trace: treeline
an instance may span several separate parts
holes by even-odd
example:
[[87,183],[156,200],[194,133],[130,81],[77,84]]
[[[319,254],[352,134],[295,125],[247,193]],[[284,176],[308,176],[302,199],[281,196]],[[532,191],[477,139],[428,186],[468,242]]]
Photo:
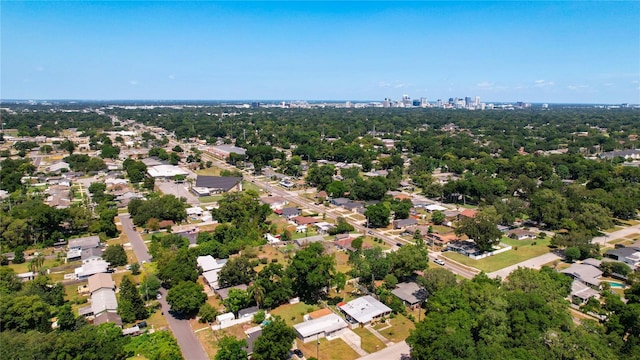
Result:
[[63,130],[74,128],[81,132],[98,129],[105,130],[111,130],[113,126],[110,118],[105,115],[100,115],[94,112],[61,112],[43,111],[39,110],[36,112],[20,112],[15,114],[11,114],[5,111],[1,111],[1,117],[5,123],[4,128],[18,129],[18,136],[45,136],[52,137],[59,136]]
[[411,347],[411,357],[416,360],[435,359],[541,359],[638,359],[640,355],[640,304],[637,296],[638,286],[633,290],[628,290],[627,303],[622,302],[619,296],[605,289],[602,293],[604,300],[602,311],[606,316],[601,325],[593,320],[581,320],[581,325],[576,325],[572,322],[568,302],[564,299],[569,293],[572,279],[546,266],[540,271],[522,268],[513,272],[505,283],[489,279],[483,273],[472,280],[440,287],[432,287],[433,292],[427,301],[425,319],[418,323],[406,341]]

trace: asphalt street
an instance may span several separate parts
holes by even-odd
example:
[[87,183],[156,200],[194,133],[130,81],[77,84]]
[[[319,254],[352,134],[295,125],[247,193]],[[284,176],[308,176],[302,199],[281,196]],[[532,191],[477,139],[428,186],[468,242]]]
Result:
[[[183,357],[188,360],[208,360],[209,357],[198,340],[190,326],[188,319],[176,317],[169,311],[170,307],[166,301],[167,290],[162,287],[159,291],[162,297],[159,301],[164,316],[180,347]],[[139,233],[133,229],[133,224],[128,213],[120,216],[120,221],[139,262],[141,263],[150,261],[151,257],[145,244]]]

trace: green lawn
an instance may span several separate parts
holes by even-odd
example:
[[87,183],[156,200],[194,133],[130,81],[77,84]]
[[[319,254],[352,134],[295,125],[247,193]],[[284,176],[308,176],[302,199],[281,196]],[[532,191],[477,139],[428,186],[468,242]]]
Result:
[[259,193],[263,190],[262,189],[253,183],[246,181],[244,181],[242,182],[243,190],[253,190]]
[[488,273],[495,271],[544,254],[549,252],[548,246],[551,239],[539,240],[524,240],[520,241],[512,239],[502,238],[503,242],[513,247],[513,249],[500,254],[479,260],[473,260],[466,256],[457,253],[449,252],[443,253],[443,256],[468,266],[474,267]]
[[392,326],[384,330],[379,331],[379,333],[390,341],[395,342],[399,342],[404,340],[408,337],[411,330],[415,328],[414,323],[399,313],[394,319],[390,319]]
[[199,197],[198,199],[200,203],[206,203],[215,202],[221,200],[223,197],[223,195],[219,194],[218,195],[214,195]]
[[370,353],[375,352],[386,347],[384,343],[370,332],[370,331],[364,328],[357,328],[352,330],[361,337],[361,345],[362,349]]
[[285,322],[290,326],[299,323],[303,321],[303,316],[308,313],[319,309],[319,305],[309,305],[302,302],[295,304],[288,304],[282,305],[271,311],[271,316],[278,316],[282,317]]
[[336,339],[329,341],[323,338],[319,340],[319,345],[314,341],[306,343],[306,344],[299,340],[296,340],[298,347],[303,353],[306,358],[314,357],[318,356],[319,359],[344,360],[353,360],[359,358],[359,355],[348,345],[341,339]]

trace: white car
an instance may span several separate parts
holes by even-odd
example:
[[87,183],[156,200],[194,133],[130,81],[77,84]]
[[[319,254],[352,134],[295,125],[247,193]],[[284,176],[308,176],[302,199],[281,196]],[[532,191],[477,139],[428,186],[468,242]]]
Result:
[[437,258],[433,260],[435,261],[434,262],[439,265],[444,266],[445,264],[446,263],[442,260]]

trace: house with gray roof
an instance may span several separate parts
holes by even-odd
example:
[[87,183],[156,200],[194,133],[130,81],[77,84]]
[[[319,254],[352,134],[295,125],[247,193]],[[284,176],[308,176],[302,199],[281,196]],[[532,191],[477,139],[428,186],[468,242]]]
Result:
[[348,321],[355,325],[364,326],[378,321],[392,312],[390,308],[371,296],[367,295],[353,300],[345,304],[344,303],[338,304],[338,308],[346,315]]
[[208,196],[212,194],[222,193],[232,191],[242,191],[242,177],[231,177],[198,175],[195,185],[192,189],[192,192],[198,196]]
[[628,265],[633,269],[640,266],[640,251],[634,248],[630,247],[620,247],[622,248],[611,249],[606,251],[604,255],[605,257],[622,262]]
[[567,275],[568,275],[577,280],[578,280],[591,287],[599,290],[600,286],[600,278],[603,273],[601,270],[594,266],[587,264],[581,263],[583,264],[576,263],[565,269],[560,272]]
[[335,313],[332,313],[321,317],[296,324],[293,327],[300,339],[305,343],[317,340],[317,339],[331,336],[335,336],[341,333],[344,329],[348,328],[347,322]]
[[413,282],[404,282],[396,285],[395,289],[391,293],[402,300],[405,305],[413,309],[420,307],[422,303],[426,301],[429,294],[427,290],[420,287],[417,283]]

